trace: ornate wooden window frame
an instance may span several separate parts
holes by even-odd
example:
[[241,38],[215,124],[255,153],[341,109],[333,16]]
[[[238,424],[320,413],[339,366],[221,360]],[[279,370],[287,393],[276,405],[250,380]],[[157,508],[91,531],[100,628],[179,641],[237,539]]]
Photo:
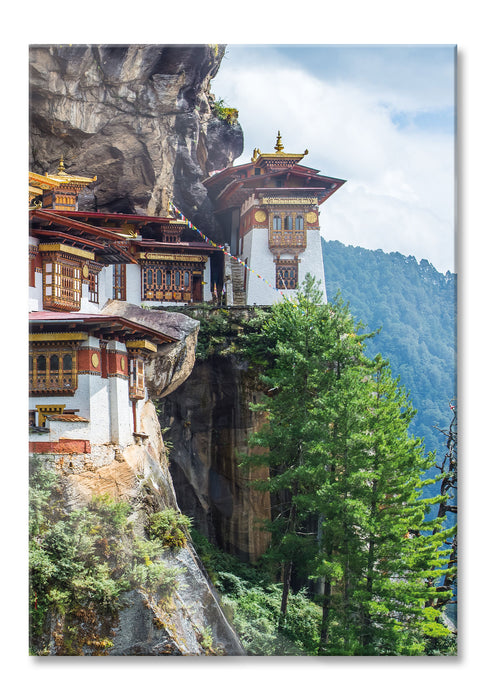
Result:
[[126,264],[115,264],[113,267],[113,299],[126,301]]
[[129,398],[132,400],[139,400],[145,398],[145,387],[144,364],[144,358],[135,354],[130,356],[129,363]]
[[31,344],[29,351],[29,394],[34,395],[74,395],[77,389],[78,378],[77,344],[68,344],[47,346]]
[[172,263],[153,261],[142,263],[141,286],[141,298],[145,301],[177,301],[188,302],[193,301],[193,286],[194,278],[201,278],[202,272],[199,264],[191,262],[176,262]]
[[[305,249],[307,244],[306,238],[307,231],[306,220],[303,211],[292,211],[287,209],[285,210],[279,210],[270,212],[269,221],[269,246],[271,249],[276,248],[287,250],[297,249],[301,250]],[[281,224],[276,226],[277,221]]]
[[79,310],[81,306],[82,286],[82,262],[72,256],[59,254],[43,257],[43,305],[44,309],[75,311]]
[[133,401],[145,398],[145,372],[144,367],[145,359],[153,353],[157,353],[157,346],[153,343],[145,339],[139,340],[130,340],[126,342],[129,359],[129,398]]
[[275,260],[276,270],[276,288],[282,290],[295,290],[298,285],[298,259],[290,260],[287,259],[283,260],[279,259]]
[[95,303],[99,303],[99,273],[103,267],[102,263],[90,262],[88,266],[88,297],[90,302]]

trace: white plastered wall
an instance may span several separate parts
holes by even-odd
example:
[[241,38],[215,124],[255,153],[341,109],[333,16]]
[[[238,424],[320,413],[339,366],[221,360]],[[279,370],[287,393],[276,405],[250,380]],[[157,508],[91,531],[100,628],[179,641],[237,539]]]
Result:
[[[109,408],[110,424],[111,441],[117,444],[124,446],[133,443],[133,423],[131,403],[129,397],[129,383],[127,378],[115,376],[108,378]],[[107,345],[107,351],[112,350],[126,352],[126,346],[118,341],[110,341]]]
[[[274,257],[268,246],[268,230],[259,228],[250,230],[244,237],[242,251],[240,257],[243,261],[248,257],[247,284],[247,305],[268,305],[282,300],[283,296],[292,297],[297,293],[293,290],[275,290],[276,276]],[[299,254],[298,283],[302,284],[307,273],[311,274],[319,282],[326,302],[324,270],[320,234],[319,230],[307,230],[307,246],[305,251]],[[257,273],[263,278],[259,280]]]

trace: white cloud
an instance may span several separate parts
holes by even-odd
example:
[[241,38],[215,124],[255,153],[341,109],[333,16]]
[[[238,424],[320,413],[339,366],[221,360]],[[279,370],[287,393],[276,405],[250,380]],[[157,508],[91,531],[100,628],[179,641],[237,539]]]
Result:
[[[346,184],[323,205],[321,217],[324,238],[349,244],[392,251],[427,259],[439,270],[454,269],[454,217],[453,136],[433,129],[420,130],[416,127],[401,128],[392,120],[396,110],[403,109],[405,102],[416,111],[428,109],[422,80],[416,96],[393,97],[393,86],[371,87],[335,77],[330,82],[281,60],[269,51],[266,62],[252,63],[250,47],[247,61],[231,61],[231,52],[213,83],[213,91],[229,105],[237,108],[245,136],[245,152],[238,162],[247,162],[256,146],[263,152],[272,152],[279,129],[286,152],[310,151],[302,163],[319,169],[321,173],[347,180]],[[444,106],[435,91],[432,102]]]

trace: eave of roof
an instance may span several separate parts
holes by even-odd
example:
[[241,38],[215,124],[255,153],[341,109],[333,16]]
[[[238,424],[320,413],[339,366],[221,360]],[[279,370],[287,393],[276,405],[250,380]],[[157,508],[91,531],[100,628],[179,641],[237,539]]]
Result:
[[139,333],[142,335],[150,337],[161,343],[177,342],[176,338],[153,328],[128,319],[122,316],[98,314],[89,314],[78,312],[35,311],[29,313],[29,322],[31,326],[42,325],[44,327],[64,326],[66,325],[88,329],[89,327],[108,328],[115,330],[116,326],[124,327],[133,332]]
[[[75,211],[69,212],[69,216],[73,218],[80,218],[103,219],[107,221],[111,220],[116,221],[124,221],[136,223],[160,223],[162,224],[174,222],[174,219],[170,217],[160,217],[144,215],[101,212],[97,212],[81,211]],[[186,225],[181,221],[177,221],[182,226]]]
[[64,226],[68,229],[73,229],[88,233],[114,241],[125,241],[125,237],[115,232],[83,222],[75,221],[71,216],[72,212],[66,212],[66,214],[58,214],[57,210],[41,209],[29,210],[29,216],[30,220],[37,219]]

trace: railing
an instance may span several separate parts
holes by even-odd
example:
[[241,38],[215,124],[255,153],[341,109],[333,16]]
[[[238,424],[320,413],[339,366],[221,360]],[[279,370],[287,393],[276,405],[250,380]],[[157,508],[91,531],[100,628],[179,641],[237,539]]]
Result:
[[64,371],[63,373],[44,372],[38,370],[35,377],[33,373],[29,373],[29,389],[30,393],[38,393],[42,394],[51,393],[74,393],[77,388],[77,376],[75,372]]

